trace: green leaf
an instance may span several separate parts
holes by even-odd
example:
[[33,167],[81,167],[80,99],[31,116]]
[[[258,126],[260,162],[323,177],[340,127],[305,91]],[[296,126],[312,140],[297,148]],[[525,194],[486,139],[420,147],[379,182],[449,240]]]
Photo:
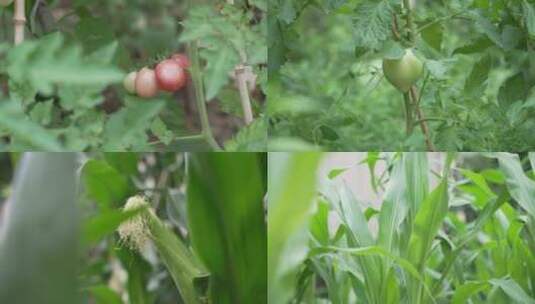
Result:
[[485,282],[474,281],[470,282],[466,282],[464,285],[456,286],[454,294],[452,300],[452,304],[463,304],[468,303],[470,297],[488,288],[489,284]]
[[518,155],[503,152],[495,154],[498,159],[500,167],[506,178],[506,184],[512,197],[517,201],[519,205],[531,215],[531,217],[535,218],[535,182],[527,177],[522,168]]
[[535,38],[535,10],[532,5],[525,0],[523,0],[522,5],[522,7],[524,22],[527,28],[529,34],[531,38]]
[[102,239],[104,237],[116,231],[120,224],[125,221],[138,214],[142,209],[138,209],[134,210],[131,210],[124,212],[121,210],[114,210],[104,211],[93,217],[89,219],[84,223],[83,234],[83,242],[88,245],[95,243]]
[[174,137],[174,136],[173,132],[169,130],[165,124],[161,119],[157,117],[152,123],[151,128],[150,126],[151,131],[163,144],[167,145],[171,143]]
[[53,33],[39,40],[29,40],[10,50],[7,58],[8,66],[7,70],[12,81],[19,83],[25,83],[38,90],[44,92],[53,92],[53,84],[91,86],[94,85],[104,85],[110,83],[121,81],[124,75],[120,70],[107,64],[102,64],[88,61],[83,58],[82,50],[77,46],[65,46],[64,39],[62,35],[58,33]]
[[489,280],[489,283],[502,289],[510,298],[519,303],[531,304],[535,304],[535,300],[526,293],[513,279],[507,278],[501,278],[499,279],[493,279]]
[[309,229],[313,238],[322,246],[328,246],[330,238],[329,231],[328,222],[329,206],[327,203],[320,201],[318,204],[318,209],[314,215],[310,220]]
[[124,108],[110,116],[110,118],[105,127],[104,134],[105,143],[103,149],[106,151],[124,151],[125,149],[134,148],[141,143],[145,142],[147,137],[146,133],[150,128],[152,119],[158,115],[163,108],[165,103],[156,101],[146,102],[137,101],[131,103]]
[[421,205],[428,193],[428,166],[427,155],[424,153],[403,153],[394,165],[381,208],[379,216],[379,225],[378,244],[389,251],[395,247],[394,240],[401,224],[403,220],[407,217],[407,226],[408,230],[404,231],[405,235],[402,238],[407,238],[411,233],[412,224]]
[[99,304],[121,304],[123,303],[120,297],[115,291],[111,290],[108,286],[102,285],[98,285],[96,286],[92,286],[85,289],[85,290],[89,292]]
[[535,172],[535,152],[529,152],[528,155],[530,161],[531,167],[533,172]]
[[375,1],[375,3],[371,2],[363,2],[357,9],[353,18],[353,25],[355,36],[357,46],[368,46],[366,47],[377,49],[381,43],[385,41],[390,37],[392,15],[393,11],[388,1]]
[[146,210],[143,212],[146,217],[150,232],[149,234],[151,239],[154,243],[163,262],[170,273],[184,303],[198,304],[202,304],[202,299],[205,295],[199,292],[196,288],[195,283],[197,279],[204,278],[209,276],[204,267],[183,242],[179,239],[175,233],[171,230],[151,211]]
[[130,304],[148,304],[152,303],[147,288],[148,279],[152,269],[150,264],[141,257],[138,253],[123,246],[118,250],[117,254],[123,266],[128,271],[128,280],[127,285]]
[[128,179],[108,164],[107,162],[99,160],[90,160],[86,162],[82,168],[82,180],[84,183],[86,192],[89,197],[97,202],[102,210],[104,211],[115,206],[120,206],[126,199],[130,193],[131,189]]
[[265,154],[249,153],[199,153],[190,155],[188,161],[187,212],[192,244],[211,274],[211,296],[219,303],[267,303],[267,239],[263,203],[265,184],[261,162],[265,160]]
[[292,285],[297,275],[298,261],[305,260],[307,236],[306,232],[302,232],[306,226],[315,191],[316,181],[316,171],[322,154],[309,152],[296,154],[280,153],[269,153],[268,187],[269,191],[268,220],[268,265],[269,303],[273,304],[284,303],[289,300],[293,291]]
[[0,106],[0,127],[11,132],[13,138],[29,144],[29,146],[35,148],[36,150],[49,151],[62,151],[63,147],[62,146],[53,134],[27,118],[19,104],[12,102],[7,102]]
[[482,190],[483,190],[484,193],[490,197],[491,197],[495,196],[494,192],[491,190],[487,183],[485,179],[482,175],[466,169],[460,169],[461,173],[464,175],[469,179]]
[[431,303],[436,303],[430,292],[425,282],[424,278],[417,269],[413,266],[411,262],[395,255],[378,246],[371,246],[356,248],[343,248],[330,246],[328,247],[319,247],[313,250],[310,254],[311,256],[333,251],[334,252],[343,252],[351,254],[357,256],[375,256],[388,258],[394,262],[419,282],[423,286],[424,290],[430,297]]
[[212,100],[217,96],[222,87],[226,85],[229,81],[229,77],[228,72],[233,73],[234,66],[239,62],[232,48],[228,47],[222,47],[216,51],[207,52],[209,51],[202,52],[203,57],[209,61],[203,74],[206,88],[206,100]]
[[439,184],[423,202],[415,217],[414,225],[414,229],[410,238],[409,245],[409,260],[420,269],[423,269],[425,261],[428,257],[432,241],[436,236],[448,211],[448,196],[447,179],[443,178]]
[[137,164],[138,166],[138,156],[136,153],[126,152],[115,153],[111,152],[112,153],[104,153],[104,157],[107,163],[111,166],[118,172],[125,176],[131,175],[135,175],[138,171]]
[[484,56],[474,65],[472,70],[465,83],[464,89],[468,95],[473,96],[480,94],[485,90],[490,69],[490,56]]
[[66,304],[77,303],[77,286],[78,244],[77,240],[78,228],[75,193],[76,185],[76,153],[26,153],[18,165],[12,195],[5,210],[4,219],[0,249],[0,303],[25,303]]
[[332,179],[336,179],[335,178],[349,169],[351,168],[340,168],[338,169],[332,169],[328,174],[328,178],[332,180]]
[[442,42],[443,36],[443,29],[441,24],[440,23],[436,23],[432,25],[425,28],[422,32],[422,37],[426,42],[428,44],[433,48],[438,51],[442,50],[441,49]]
[[267,150],[268,128],[268,123],[266,119],[260,118],[254,121],[249,125],[243,128],[235,135],[233,139],[225,143],[225,150],[229,152],[261,152]]

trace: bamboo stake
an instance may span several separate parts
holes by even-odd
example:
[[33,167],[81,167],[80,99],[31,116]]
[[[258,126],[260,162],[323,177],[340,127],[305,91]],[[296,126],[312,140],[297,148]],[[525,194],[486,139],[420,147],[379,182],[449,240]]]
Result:
[[24,40],[24,30],[26,22],[25,11],[25,0],[16,0],[13,20],[14,24],[14,44],[17,45],[23,42]]
[[249,95],[249,91],[246,76],[247,78],[246,71],[246,66],[242,64],[236,66],[235,70],[236,80],[237,78],[238,87],[240,94],[240,98],[244,115],[244,120],[247,125],[253,122],[253,114]]

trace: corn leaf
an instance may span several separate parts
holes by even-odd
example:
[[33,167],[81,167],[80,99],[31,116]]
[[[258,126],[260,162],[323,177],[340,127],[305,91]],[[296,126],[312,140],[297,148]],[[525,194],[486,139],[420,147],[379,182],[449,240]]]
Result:
[[0,246],[0,303],[23,303],[68,304],[77,303],[76,270],[78,261],[77,252],[77,209],[75,203],[75,164],[76,154],[48,153],[29,153],[24,155],[19,165],[15,179],[13,194],[9,200],[5,216],[6,221],[3,228]]

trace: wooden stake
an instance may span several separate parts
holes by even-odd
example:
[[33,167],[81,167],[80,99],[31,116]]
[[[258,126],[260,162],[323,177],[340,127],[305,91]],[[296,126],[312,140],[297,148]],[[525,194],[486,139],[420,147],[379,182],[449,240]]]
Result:
[[246,73],[246,67],[241,64],[236,66],[235,73],[238,85],[242,107],[244,114],[244,118],[246,125],[250,124],[253,120],[253,116],[251,104],[249,95],[249,91],[245,71]]
[[14,15],[13,19],[14,23],[14,42],[16,46],[24,41],[24,33],[26,21],[25,12],[25,0],[16,0],[15,5]]

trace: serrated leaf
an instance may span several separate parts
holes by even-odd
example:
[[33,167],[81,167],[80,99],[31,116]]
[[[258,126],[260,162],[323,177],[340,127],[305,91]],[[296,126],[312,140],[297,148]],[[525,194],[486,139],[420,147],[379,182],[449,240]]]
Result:
[[393,9],[387,1],[381,1],[377,3],[367,2],[360,5],[356,10],[353,19],[353,25],[355,38],[357,46],[368,46],[366,47],[377,49],[379,45],[390,37],[390,32]]
[[19,104],[13,102],[9,102],[0,106],[0,127],[11,132],[14,137],[23,141],[38,150],[47,151],[60,151],[64,149],[55,136],[39,125],[29,120],[25,115]]
[[150,125],[153,118],[157,116],[164,107],[164,102],[158,101],[145,102],[137,100],[133,102],[111,116],[105,127],[104,136],[105,143],[103,148],[107,151],[123,151],[126,149],[134,147],[141,141],[146,142],[146,132],[150,129]]

